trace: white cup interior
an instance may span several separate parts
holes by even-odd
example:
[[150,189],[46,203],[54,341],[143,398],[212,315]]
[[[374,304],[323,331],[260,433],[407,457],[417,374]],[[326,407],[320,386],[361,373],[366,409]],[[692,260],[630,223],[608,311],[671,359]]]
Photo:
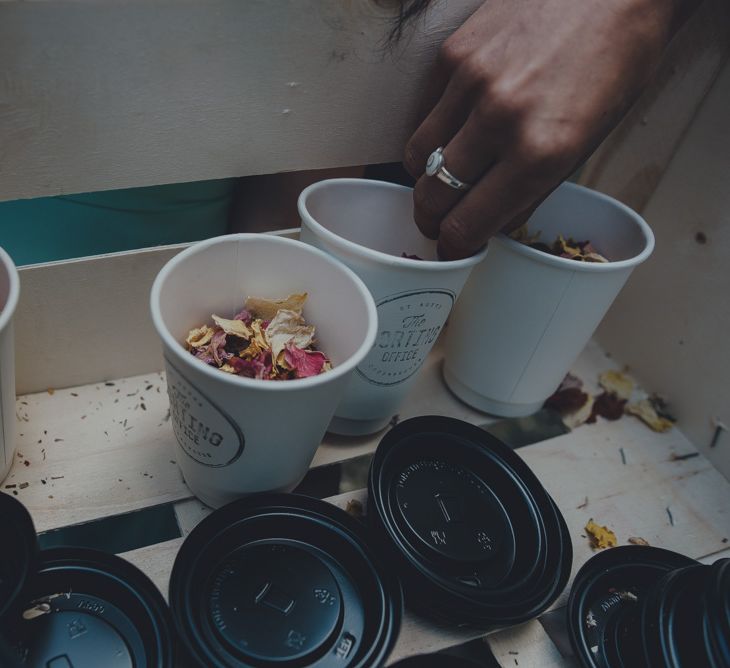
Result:
[[181,347],[190,329],[206,323],[212,324],[211,314],[229,318],[242,309],[247,296],[280,299],[294,293],[308,292],[303,314],[308,323],[315,326],[317,345],[330,359],[335,367],[354,355],[363,345],[374,326],[374,306],[364,285],[342,265],[318,250],[299,242],[266,235],[233,235],[216,239],[196,245],[173,260],[160,280],[158,295],[153,291],[153,312],[156,303],[163,327]]
[[540,240],[550,244],[561,234],[566,238],[571,236],[577,241],[590,241],[595,248],[612,262],[629,260],[644,252],[651,241],[651,233],[643,220],[633,211],[616,200],[582,187],[567,183],[562,185],[541,204],[529,220],[527,226],[530,233],[541,232]]
[[403,254],[416,255],[425,260],[437,260],[436,242],[422,235],[413,221],[413,191],[409,188],[383,182],[363,179],[332,179],[315,184],[304,191],[300,204],[314,221],[336,235],[364,247],[398,257]]

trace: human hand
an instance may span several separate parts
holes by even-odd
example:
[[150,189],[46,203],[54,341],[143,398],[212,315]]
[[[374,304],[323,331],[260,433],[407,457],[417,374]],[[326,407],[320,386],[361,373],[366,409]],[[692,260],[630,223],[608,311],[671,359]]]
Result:
[[[524,222],[537,205],[589,155],[620,120],[655,69],[674,26],[677,0],[488,0],[443,44],[424,101],[429,113],[408,142],[403,164],[417,181],[414,192],[414,222],[428,238],[438,239],[440,257],[451,260],[472,255],[499,231],[508,232]],[[465,193],[423,174],[430,153],[443,145],[446,169],[473,187]]]

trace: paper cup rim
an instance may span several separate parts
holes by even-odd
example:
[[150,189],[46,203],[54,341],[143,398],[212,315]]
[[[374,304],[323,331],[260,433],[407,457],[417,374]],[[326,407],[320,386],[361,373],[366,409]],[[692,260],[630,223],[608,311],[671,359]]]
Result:
[[4,331],[9,322],[12,318],[16,309],[19,298],[20,288],[20,282],[17,268],[10,256],[1,246],[0,248],[0,262],[7,271],[9,280],[9,286],[7,299],[0,315],[0,332]]
[[[329,382],[352,371],[365,357],[375,343],[377,332],[377,310],[372,296],[363,281],[351,270],[339,261],[321,250],[299,241],[275,236],[250,233],[240,233],[215,237],[194,244],[173,257],[163,266],[156,277],[151,290],[150,305],[153,323],[158,334],[177,359],[186,365],[193,365],[195,370],[217,381],[241,388],[255,388],[260,391],[276,392],[313,387]],[[182,343],[173,337],[164,322],[159,308],[160,292],[163,284],[173,269],[181,262],[208,247],[222,243],[241,241],[260,242],[296,246],[336,268],[349,277],[363,297],[368,313],[368,326],[363,342],[352,355],[329,371],[311,377],[287,380],[279,382],[248,378],[222,372],[192,357],[185,349]]]
[[336,234],[320,223],[309,213],[306,202],[312,192],[334,184],[349,185],[375,184],[379,187],[387,189],[414,192],[411,187],[373,179],[345,178],[335,178],[322,180],[310,185],[300,193],[297,204],[302,223],[311,228],[317,235],[322,237],[340,249],[351,254],[363,256],[377,263],[416,271],[427,272],[453,271],[474,266],[483,260],[487,252],[486,246],[470,257],[457,260],[436,261],[432,260],[414,260],[393,255],[358,244]]
[[655,241],[653,233],[647,222],[635,211],[615,198],[577,184],[565,182],[559,188],[571,190],[607,203],[626,214],[634,222],[641,232],[645,241],[644,247],[640,253],[628,259],[604,263],[596,262],[578,262],[569,258],[564,258],[540,251],[510,238],[505,234],[499,234],[490,239],[516,253],[534,260],[540,263],[574,271],[591,272],[610,272],[634,267],[644,262],[653,252]]

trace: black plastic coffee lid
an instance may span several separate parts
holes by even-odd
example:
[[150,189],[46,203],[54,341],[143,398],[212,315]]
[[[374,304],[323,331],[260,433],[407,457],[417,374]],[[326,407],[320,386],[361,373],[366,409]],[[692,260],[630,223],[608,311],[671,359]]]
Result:
[[11,496],[0,492],[0,525],[2,529],[2,542],[3,546],[0,550],[0,619],[11,611],[17,603],[20,594],[30,573],[35,570],[37,551],[37,543],[35,531],[30,515],[23,505]]
[[710,567],[706,585],[704,600],[705,612],[703,627],[707,650],[712,662],[712,668],[730,668],[730,559],[722,559],[717,561]]
[[369,667],[383,665],[397,637],[402,611],[400,583],[368,544],[365,527],[343,511],[326,502],[295,494],[262,494],[244,498],[218,510],[201,522],[184,542],[175,561],[170,582],[170,602],[175,623],[191,663],[206,668],[265,666]]
[[665,666],[669,668],[695,668],[700,665],[714,668],[715,664],[710,659],[704,637],[703,621],[705,617],[703,596],[711,569],[707,566],[697,564],[673,570],[662,576],[648,592],[640,607],[640,615],[637,619],[644,660],[650,666]]
[[695,565],[696,561],[680,554],[658,548],[643,546],[621,546],[606,550],[591,558],[578,572],[570,592],[567,609],[568,617],[568,630],[572,647],[581,666],[592,668],[606,668],[617,665],[612,659],[616,651],[616,643],[636,642],[632,635],[627,641],[620,637],[622,627],[624,631],[636,628],[637,607],[662,577],[670,571]]
[[22,606],[10,624],[14,645],[21,649],[24,657],[23,666],[29,668],[143,668],[172,668],[174,661],[174,645],[169,611],[159,590],[141,571],[128,562],[111,554],[84,548],[54,548],[39,552],[38,570],[28,579],[22,598]]
[[456,419],[440,416],[425,416],[401,422],[383,437],[375,454],[369,476],[369,519],[384,551],[394,560],[412,605],[426,614],[449,622],[490,628],[523,622],[548,607],[566,583],[572,557],[570,538],[562,516],[531,470],[509,447],[479,428]]

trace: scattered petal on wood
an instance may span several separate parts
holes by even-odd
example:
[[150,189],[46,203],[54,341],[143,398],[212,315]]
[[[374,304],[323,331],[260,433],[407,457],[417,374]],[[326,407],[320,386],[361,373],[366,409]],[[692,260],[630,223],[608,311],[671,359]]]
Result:
[[623,373],[619,371],[609,370],[600,374],[599,379],[599,383],[606,392],[615,394],[620,399],[629,400],[634,390],[634,384],[633,380]]
[[606,527],[606,526],[597,525],[591,518],[586,525],[585,530],[589,536],[593,549],[603,549],[616,546],[617,544],[617,538],[614,532]]
[[586,423],[593,413],[593,407],[596,399],[590,394],[588,394],[585,404],[577,410],[563,416],[562,420],[566,427],[570,429],[574,429],[582,424]]
[[591,423],[595,423],[597,416],[613,421],[617,420],[624,414],[624,408],[627,400],[621,399],[612,393],[604,392],[595,399],[591,415],[586,422]]
[[633,415],[639,418],[653,430],[657,432],[665,432],[671,429],[674,423],[670,420],[657,414],[649,399],[644,399],[638,402],[627,404],[625,408],[626,413]]
[[364,513],[362,504],[359,500],[355,499],[351,499],[346,503],[345,511],[350,515],[356,518],[361,518]]

